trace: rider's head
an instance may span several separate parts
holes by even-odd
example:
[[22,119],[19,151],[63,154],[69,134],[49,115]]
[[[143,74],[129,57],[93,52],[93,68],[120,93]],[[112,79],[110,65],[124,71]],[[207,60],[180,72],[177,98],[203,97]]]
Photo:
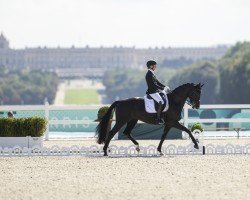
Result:
[[153,72],[156,68],[157,63],[155,61],[151,60],[150,59],[147,63],[147,68],[153,70]]

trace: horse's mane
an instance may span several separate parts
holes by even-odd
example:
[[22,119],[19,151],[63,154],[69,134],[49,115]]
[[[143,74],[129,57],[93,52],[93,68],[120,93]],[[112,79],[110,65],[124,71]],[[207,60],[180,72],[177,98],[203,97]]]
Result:
[[181,85],[174,89],[172,92],[178,92],[185,87],[190,86],[195,84],[191,83],[187,83],[182,85]]

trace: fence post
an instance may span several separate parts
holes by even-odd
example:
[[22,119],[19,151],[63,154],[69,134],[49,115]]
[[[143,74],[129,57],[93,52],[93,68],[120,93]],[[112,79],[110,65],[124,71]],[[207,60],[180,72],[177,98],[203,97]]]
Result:
[[48,123],[47,124],[45,134],[45,139],[46,141],[49,140],[49,104],[46,100],[45,105],[45,117]]
[[[183,117],[184,125],[187,129],[188,127],[188,106],[185,102],[184,109],[184,115]],[[187,139],[188,138],[188,134],[186,132],[182,131],[182,137],[183,139]]]
[[202,154],[205,155],[205,151],[204,138],[204,129],[201,133],[202,138],[200,139],[202,139],[201,142],[202,150]]

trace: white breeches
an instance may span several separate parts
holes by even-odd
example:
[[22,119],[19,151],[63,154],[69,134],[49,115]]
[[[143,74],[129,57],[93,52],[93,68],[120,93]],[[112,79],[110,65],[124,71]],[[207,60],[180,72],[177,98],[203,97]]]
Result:
[[164,103],[160,95],[158,94],[160,93],[151,93],[153,94],[149,94],[153,99],[159,103],[160,102],[163,104]]

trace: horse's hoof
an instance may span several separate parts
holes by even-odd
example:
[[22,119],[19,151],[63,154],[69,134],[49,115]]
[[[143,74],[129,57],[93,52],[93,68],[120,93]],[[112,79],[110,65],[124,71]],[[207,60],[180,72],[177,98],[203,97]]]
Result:
[[194,147],[195,149],[199,149],[199,148],[198,144],[195,144]]
[[136,148],[137,153],[138,152],[140,152],[140,149],[138,145]]
[[104,155],[102,156],[108,156],[107,151],[108,150],[104,150]]
[[158,151],[160,156],[161,156],[165,155],[160,151]]

